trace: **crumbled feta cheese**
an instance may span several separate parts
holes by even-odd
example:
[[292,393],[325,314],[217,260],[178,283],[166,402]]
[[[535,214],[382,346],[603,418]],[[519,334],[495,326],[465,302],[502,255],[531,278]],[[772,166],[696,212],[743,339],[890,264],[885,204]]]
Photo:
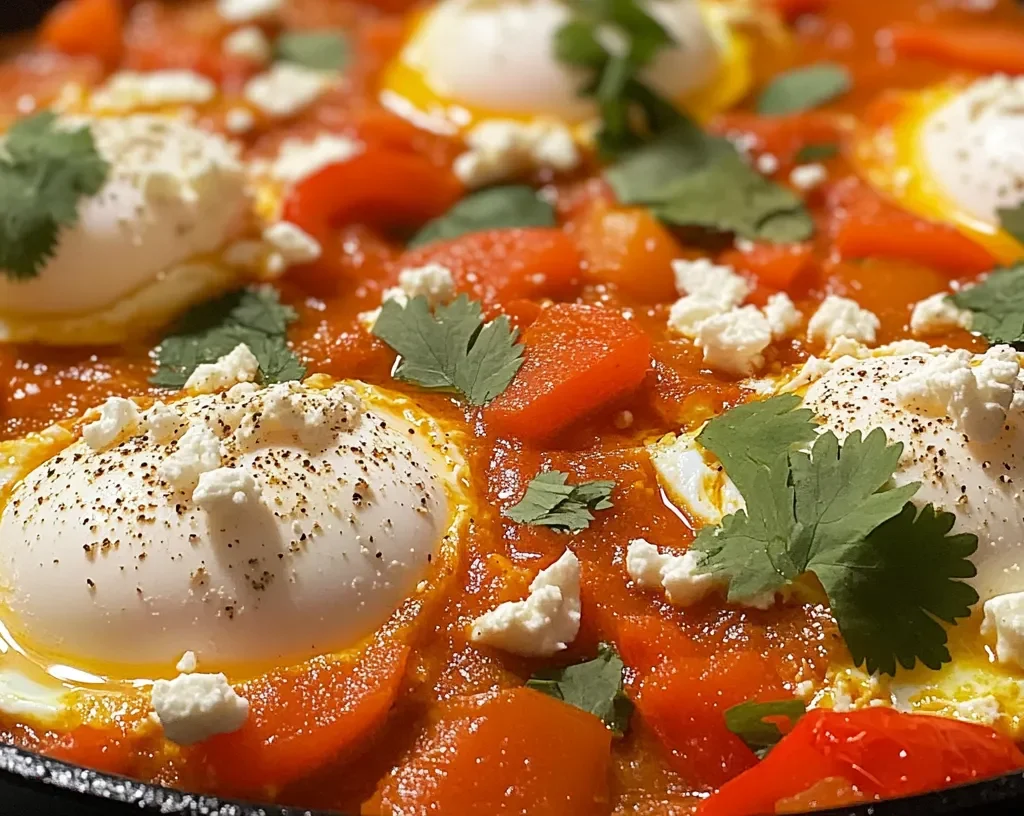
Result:
[[796,167],[791,171],[789,179],[791,184],[798,189],[804,191],[809,191],[819,186],[827,180],[827,170],[822,164],[816,163],[801,165]]
[[293,381],[274,385],[261,391],[262,404],[258,414],[244,416],[235,435],[243,450],[249,450],[260,444],[267,436],[284,433],[297,438],[307,449],[316,450],[329,445],[339,427],[354,428],[364,404],[351,387],[341,386],[333,390],[331,401],[310,399],[302,387]]
[[192,674],[181,674],[172,680],[158,680],[154,682],[152,692],[152,703],[157,720],[163,728],[165,737],[172,742],[185,746],[195,744],[215,735],[237,731],[245,722],[249,713],[249,702],[234,691],[223,674]]
[[292,138],[286,139],[280,146],[277,154],[271,162],[258,162],[253,165],[257,172],[264,173],[281,182],[291,184],[297,183],[330,165],[346,161],[362,151],[362,143],[338,134],[321,133],[311,140]]
[[143,73],[125,71],[114,74],[101,86],[94,91],[90,99],[91,108],[98,111],[123,113],[142,108],[155,108],[180,105],[205,104],[213,99],[217,89],[215,84],[204,76],[187,70],[168,70]]
[[321,72],[308,69],[290,62],[276,62],[269,70],[250,79],[243,89],[243,96],[248,102],[269,116],[283,118],[294,116],[314,102],[328,87],[332,81],[331,75]]
[[194,651],[186,651],[178,662],[175,667],[176,671],[182,674],[190,674],[195,672],[197,668],[197,660]]
[[[386,289],[382,294],[382,302],[393,301],[403,306],[411,299],[418,296],[426,297],[431,307],[447,302],[455,296],[455,282],[452,273],[448,268],[436,263],[430,263],[420,267],[412,267],[401,270],[398,279],[398,286]],[[380,313],[380,308],[360,314],[359,319],[368,328],[372,328]]]
[[179,411],[166,405],[161,401],[157,401],[142,415],[142,424],[149,438],[158,444],[164,445],[172,441],[185,426],[185,420]]
[[1024,592],[997,595],[984,603],[984,617],[981,629],[982,635],[995,641],[995,654],[999,663],[1024,668]]
[[229,132],[238,135],[247,133],[252,130],[256,123],[255,115],[248,109],[241,107],[235,107],[228,110],[225,116],[225,125]]
[[261,494],[259,486],[252,475],[243,468],[222,467],[201,474],[192,497],[198,507],[208,510],[213,510],[229,504],[239,505],[257,502]]
[[268,269],[274,273],[279,273],[292,266],[310,263],[319,259],[322,253],[322,248],[318,241],[293,223],[282,221],[276,223],[264,230],[262,238],[273,250],[267,261]]
[[802,315],[796,308],[789,296],[782,292],[770,295],[763,310],[764,315],[770,327],[773,339],[780,339],[788,335],[796,329],[802,319]]
[[819,358],[812,355],[805,362],[793,378],[788,381],[779,389],[780,393],[787,393],[799,390],[813,383],[830,371],[833,365],[831,361]]
[[157,477],[175,489],[183,491],[192,491],[197,485],[202,474],[221,467],[222,461],[220,440],[207,425],[195,422],[177,442],[174,450],[157,468]]
[[937,293],[915,304],[911,313],[910,327],[913,334],[917,336],[925,336],[949,333],[957,329],[970,329],[972,322],[972,313],[968,310],[961,309],[952,302],[947,293]]
[[772,330],[768,321],[758,308],[747,305],[707,318],[698,325],[694,342],[703,351],[704,361],[712,368],[739,375],[749,375],[764,364],[763,351],[772,342]]
[[764,153],[759,156],[756,161],[756,167],[759,172],[764,175],[771,175],[778,171],[779,167],[779,161],[777,157],[770,153]]
[[808,337],[811,341],[820,342],[829,347],[839,337],[847,337],[861,343],[872,344],[876,341],[876,333],[880,326],[880,322],[876,315],[860,306],[857,302],[850,299],[829,294],[811,318],[808,325]]
[[194,394],[208,394],[226,390],[239,383],[255,382],[260,369],[259,362],[246,344],[239,344],[228,354],[218,359],[216,363],[198,365],[185,383],[185,389]]
[[751,284],[729,266],[715,264],[707,259],[702,258],[694,260],[678,259],[671,261],[677,290],[682,295],[701,296],[722,304],[723,310],[740,305],[752,290]]
[[217,11],[221,18],[231,23],[249,23],[275,14],[284,6],[284,0],[217,0]]
[[897,395],[904,408],[949,417],[969,439],[984,442],[994,440],[1002,431],[1017,390],[1020,367],[1017,352],[1007,345],[991,347],[984,355],[972,355],[963,349],[930,356],[924,366],[897,383]]
[[671,307],[667,324],[670,331],[686,337],[694,338],[697,334],[699,326],[706,320],[725,311],[719,301],[700,295],[687,295],[677,300]]
[[698,602],[715,589],[716,583],[711,574],[698,572],[699,556],[695,551],[688,551],[682,555],[663,554],[658,551],[657,547],[643,539],[635,539],[629,543],[626,556],[627,573],[639,586],[650,589],[663,589],[670,603],[679,606],[688,606]]
[[453,167],[455,174],[467,187],[475,188],[516,177],[532,171],[549,168],[559,172],[567,172],[576,168],[581,160],[572,132],[561,123],[544,121],[525,123],[512,120],[488,120],[476,126],[466,135],[467,151],[456,158]]
[[571,551],[567,550],[554,564],[539,573],[530,586],[530,592],[526,600],[504,603],[475,619],[472,626],[471,637],[473,642],[493,646],[514,654],[525,656],[550,656],[565,649],[576,637],[580,624],[580,568],[578,559]]
[[140,419],[140,414],[137,407],[133,401],[118,397],[110,397],[98,410],[100,418],[82,427],[82,439],[92,450],[99,451],[106,449],[137,429]]
[[249,60],[260,65],[270,62],[272,55],[272,47],[262,30],[256,26],[246,26],[235,31],[225,38],[222,47],[225,54]]

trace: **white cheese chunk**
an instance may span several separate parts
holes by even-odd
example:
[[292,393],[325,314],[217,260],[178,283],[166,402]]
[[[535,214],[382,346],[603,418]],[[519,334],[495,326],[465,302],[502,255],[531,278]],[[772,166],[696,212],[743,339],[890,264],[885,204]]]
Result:
[[142,425],[147,435],[152,441],[162,445],[167,444],[177,437],[178,433],[186,428],[187,422],[179,411],[166,405],[161,401],[157,401],[142,415]]
[[995,640],[995,654],[999,663],[1024,668],[1024,592],[1015,592],[994,597],[984,603],[984,617],[981,631],[984,636]]
[[950,299],[947,293],[938,293],[916,303],[913,308],[910,321],[911,332],[916,336],[928,336],[948,333],[957,329],[970,329],[972,322],[972,313],[956,306]]
[[704,319],[697,327],[695,343],[703,351],[704,361],[712,368],[739,375],[749,375],[764,364],[763,350],[772,342],[772,329],[764,314],[756,307],[747,305]]
[[226,112],[225,117],[225,125],[229,131],[233,134],[239,135],[247,133],[255,127],[256,121],[255,115],[249,110],[243,107],[233,107]]
[[272,46],[262,30],[257,26],[246,26],[235,31],[225,38],[222,47],[225,54],[249,60],[254,63],[262,65],[270,61],[272,54]]
[[182,674],[190,674],[195,672],[197,668],[197,660],[194,651],[186,651],[178,662],[175,667],[176,671]]
[[201,674],[192,673],[180,675],[172,680],[158,680],[154,682],[152,693],[152,703],[157,720],[163,728],[165,737],[174,743],[185,746],[192,745],[215,735],[234,732],[243,726],[249,714],[249,702],[234,691],[223,674]]
[[251,22],[274,15],[283,7],[285,0],[217,0],[217,11],[221,18],[230,23],[246,23]]
[[270,162],[257,162],[253,164],[256,172],[265,174],[282,183],[295,184],[331,165],[346,161],[362,151],[362,143],[344,136],[328,133],[321,133],[311,140],[292,138],[287,139],[282,142],[274,159]]
[[273,249],[267,261],[268,270],[274,274],[279,274],[292,266],[310,263],[319,259],[322,253],[322,248],[318,241],[295,224],[282,221],[272,225],[265,230],[262,235],[264,242]]
[[580,155],[571,131],[561,123],[546,121],[524,123],[512,120],[488,120],[476,126],[466,135],[467,151],[456,158],[453,167],[454,173],[467,187],[477,188],[543,169],[567,172],[576,168],[580,161]]
[[850,299],[829,294],[811,318],[808,325],[808,340],[830,346],[840,337],[847,337],[860,343],[869,344],[875,343],[880,322],[876,315],[868,310],[862,308],[857,302]]
[[831,370],[833,365],[832,361],[819,358],[812,355],[805,362],[792,378],[785,382],[779,390],[780,393],[788,393],[798,391],[808,386],[819,379]]
[[217,93],[217,87],[211,80],[200,74],[184,70],[167,70],[144,73],[125,71],[114,74],[101,86],[94,91],[90,99],[90,106],[93,110],[114,113],[123,113],[143,108],[156,108],[183,105],[201,105],[211,101]]
[[788,295],[780,292],[770,296],[763,310],[764,315],[770,327],[773,339],[778,340],[787,336],[796,329],[802,319],[802,315]]
[[222,462],[220,441],[212,429],[204,423],[193,423],[177,443],[172,443],[172,452],[157,468],[157,477],[175,490],[190,492],[195,489],[201,475],[221,467]]
[[248,102],[269,116],[283,118],[295,116],[314,102],[332,84],[332,76],[323,72],[314,71],[289,62],[276,62],[269,70],[250,79],[243,89],[243,96]]
[[192,498],[196,505],[205,510],[212,511],[227,505],[241,505],[259,502],[261,493],[260,488],[251,473],[242,468],[221,467],[200,474],[198,484],[193,493]]
[[795,166],[789,176],[790,183],[799,190],[804,191],[809,191],[819,186],[827,180],[828,176],[826,168],[822,164],[816,163]]
[[185,383],[185,389],[194,394],[208,394],[226,390],[239,383],[255,382],[260,369],[259,362],[246,344],[240,344],[228,354],[218,359],[216,363],[198,365]]
[[[430,263],[420,267],[410,267],[399,271],[398,286],[386,289],[382,294],[382,302],[394,301],[404,307],[413,297],[424,296],[432,308],[451,300],[455,294],[455,282],[451,270],[437,263]],[[380,308],[360,314],[359,318],[365,327],[372,328],[380,313]]]
[[688,551],[682,555],[661,554],[657,547],[643,539],[635,539],[629,543],[626,556],[627,573],[639,586],[650,589],[663,589],[670,603],[679,606],[689,606],[703,599],[716,587],[713,575],[699,573],[697,569],[699,562],[697,553]]
[[753,289],[744,277],[738,274],[730,266],[718,265],[704,258],[691,260],[677,259],[671,262],[677,290],[682,295],[702,296],[722,304],[724,309],[740,305]]
[[98,410],[99,418],[82,428],[82,439],[93,451],[103,451],[137,429],[140,419],[140,414],[134,402],[125,398],[111,397]]
[[530,586],[530,593],[525,600],[504,603],[475,619],[472,626],[471,637],[473,642],[493,646],[514,654],[525,656],[550,656],[565,649],[575,638],[579,630],[581,609],[580,596],[580,568],[578,559],[571,551],[567,550],[556,562],[538,574]]

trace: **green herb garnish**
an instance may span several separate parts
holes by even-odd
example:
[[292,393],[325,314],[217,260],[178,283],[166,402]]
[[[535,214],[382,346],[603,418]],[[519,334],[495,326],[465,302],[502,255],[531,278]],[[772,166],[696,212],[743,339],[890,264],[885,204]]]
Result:
[[276,291],[266,288],[240,290],[196,306],[183,316],[154,353],[159,367],[149,381],[154,385],[167,388],[182,388],[198,365],[214,363],[241,344],[247,345],[260,364],[261,379],[265,384],[303,379],[306,369],[288,346],[286,336],[287,328],[297,317],[293,308],[280,304]]
[[736,408],[709,422],[697,441],[720,459],[745,500],[747,510],[725,517],[720,527],[702,529],[692,547],[702,554],[701,570],[729,579],[729,601],[744,601],[778,589],[808,573],[814,573],[828,596],[836,622],[856,665],[864,664],[868,672],[895,673],[897,663],[909,669],[919,660],[933,670],[950,660],[945,630],[939,621],[951,623],[969,614],[979,595],[962,580],[976,574],[969,558],[977,548],[976,535],[949,535],[955,518],[928,505],[919,511],[909,500],[921,485],[917,482],[894,488],[890,482],[902,452],[902,443],[888,444],[883,430],[850,433],[841,446],[831,430],[818,434],[811,412],[797,408],[798,398],[786,395]]
[[466,196],[443,215],[427,223],[409,242],[409,247],[413,248],[437,241],[453,239],[470,233],[499,228],[546,227],[556,225],[556,218],[553,206],[542,198],[530,187],[523,185],[509,185],[489,188]]
[[279,36],[275,44],[275,58],[280,61],[290,62],[313,70],[330,71],[339,71],[346,67],[351,57],[349,42],[341,32],[334,30],[287,31]]
[[403,305],[393,300],[385,301],[371,332],[401,355],[392,376],[427,389],[454,391],[462,395],[473,405],[485,405],[505,390],[522,364],[523,346],[517,343],[518,330],[511,328],[507,317],[503,315],[487,323],[482,319],[481,305],[462,294],[450,304],[438,306],[432,315],[426,297],[416,296]]
[[758,102],[758,113],[765,115],[780,115],[802,112],[818,107],[846,93],[851,88],[851,78],[848,70],[840,65],[829,63],[821,63],[801,68],[778,75],[762,93]]
[[612,508],[610,495],[615,483],[611,481],[593,481],[575,485],[567,484],[568,474],[560,471],[541,472],[530,482],[521,501],[503,512],[506,517],[518,522],[531,525],[545,526],[562,531],[577,532],[587,528],[594,519],[592,512]]
[[1024,243],[1024,202],[1022,202],[1011,208],[1001,208],[996,211],[1002,228],[1012,235],[1018,241]]
[[817,162],[836,157],[839,153],[839,145],[835,143],[817,143],[815,144],[807,144],[800,148],[795,155],[795,161],[799,164]]
[[598,656],[592,660],[564,668],[538,672],[527,681],[526,686],[598,716],[616,736],[622,736],[626,732],[634,706],[623,691],[623,674],[624,664],[613,645],[602,642],[598,648]]
[[765,721],[769,717],[784,717],[789,720],[791,727],[803,716],[806,711],[804,704],[798,700],[772,701],[763,703],[750,700],[729,708],[724,713],[726,727],[734,734],[740,737],[744,742],[759,758],[763,759],[769,751],[784,736],[776,723]]
[[1010,344],[1024,349],[1024,263],[1007,268],[995,270],[979,283],[969,286],[950,296],[955,305],[972,313],[971,329],[985,337],[991,344]]
[[92,132],[88,126],[73,128],[59,127],[56,114],[44,111],[14,124],[7,133],[0,152],[0,271],[13,281],[35,278],[56,252],[61,231],[77,224],[80,200],[100,192],[110,172],[110,164],[99,154]]

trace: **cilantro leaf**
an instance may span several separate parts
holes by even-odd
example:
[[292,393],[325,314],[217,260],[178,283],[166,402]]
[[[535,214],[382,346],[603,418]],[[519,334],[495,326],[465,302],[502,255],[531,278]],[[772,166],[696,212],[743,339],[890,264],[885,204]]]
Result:
[[162,342],[155,353],[159,368],[149,380],[154,385],[166,388],[182,388],[197,366],[215,362],[241,344],[247,345],[260,364],[261,377],[265,384],[302,379],[307,370],[287,345],[286,327],[298,317],[293,309],[280,303],[276,292],[269,288],[242,289],[198,305],[185,314]]
[[532,525],[545,526],[562,531],[577,532],[587,528],[594,519],[592,512],[607,509],[613,506],[609,495],[616,484],[612,481],[595,481],[574,485],[567,484],[568,474],[560,471],[541,472],[530,482],[522,499],[515,505],[503,511],[503,515],[517,522]]
[[1012,235],[1018,241],[1024,243],[1024,200],[1012,208],[1001,208],[996,211],[1002,228]]
[[13,281],[35,278],[57,250],[61,230],[75,225],[78,220],[78,207],[83,198],[97,194],[105,183],[110,171],[109,163],[99,154],[92,132],[87,125],[76,129],[59,128],[55,114],[45,111],[13,124],[0,151],[0,271]]
[[464,198],[443,215],[427,223],[409,242],[409,247],[413,248],[441,240],[448,240],[470,233],[499,228],[555,226],[556,222],[555,212],[552,205],[538,196],[532,188],[524,185],[509,185],[489,188],[472,194]]
[[522,364],[523,346],[516,343],[519,331],[511,328],[507,317],[503,315],[488,323],[483,322],[480,304],[462,295],[450,304],[439,306],[431,316],[426,297],[417,296],[404,305],[390,299],[384,303],[371,332],[401,355],[392,376],[427,389],[455,391],[463,395],[472,405],[485,405],[506,389]]
[[848,70],[842,66],[832,63],[821,63],[800,68],[778,75],[761,94],[758,103],[758,113],[762,115],[780,115],[802,112],[815,108],[832,100],[847,92],[851,86],[851,78]]
[[958,618],[967,618],[980,596],[963,580],[977,574],[969,557],[977,550],[977,537],[969,534],[949,535],[955,519],[954,514],[937,511],[929,504],[919,510],[908,502],[899,514],[876,528],[863,540],[850,542],[816,554],[808,566],[823,584],[842,635],[857,666],[864,662],[867,673],[895,674],[897,660],[904,668],[912,668],[917,659],[933,670],[950,660],[946,631],[938,621],[954,624]]
[[951,295],[951,299],[958,307],[969,310],[972,314],[971,330],[978,333],[994,344],[1008,343],[1024,349],[1024,262],[1011,267],[995,270],[980,282]]
[[606,178],[622,203],[645,205],[662,221],[676,226],[699,227],[719,232],[729,232],[748,239],[784,243],[803,240],[813,235],[814,225],[802,201],[795,193],[763,177],[742,158],[728,140],[701,132],[691,121],[678,124],[659,138],[632,151],[606,172]]
[[348,41],[340,31],[328,29],[319,30],[296,31],[281,33],[275,44],[275,56],[277,60],[289,62],[314,70],[331,71],[339,71],[346,67],[351,57],[351,49]]
[[749,748],[763,760],[769,751],[784,735],[776,724],[765,719],[769,717],[784,717],[788,719],[791,727],[806,713],[805,705],[799,700],[787,700],[763,702],[749,700],[731,707],[724,712],[725,726],[734,734],[740,737]]
[[839,145],[835,143],[813,143],[805,145],[799,149],[795,155],[795,161],[798,163],[809,163],[816,162],[832,158],[839,154]]
[[527,681],[526,686],[598,716],[616,736],[622,736],[627,730],[634,706],[623,691],[623,674],[624,664],[613,645],[601,642],[598,647],[598,656],[592,660],[564,668],[537,672]]

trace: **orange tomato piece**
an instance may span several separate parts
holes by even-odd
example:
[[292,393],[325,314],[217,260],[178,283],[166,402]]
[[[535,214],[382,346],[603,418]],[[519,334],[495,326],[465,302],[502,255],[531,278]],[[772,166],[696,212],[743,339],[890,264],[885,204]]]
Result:
[[857,179],[851,178],[836,185],[829,194],[829,208],[832,218],[832,243],[843,259],[878,257],[907,261],[942,270],[951,275],[979,274],[992,269],[996,264],[994,257],[984,248],[949,225],[928,221],[911,214],[884,199]]
[[108,69],[117,66],[123,51],[123,33],[125,18],[121,0],[63,0],[47,16],[39,29],[39,39],[42,44],[57,51],[72,55],[87,55],[97,57]]
[[671,262],[681,256],[680,246],[670,233],[645,209],[613,207],[602,201],[597,201],[583,212],[574,223],[576,240],[583,258],[587,279],[596,282],[609,282],[632,297],[651,303],[672,300],[677,296]]
[[[884,708],[870,708],[844,713],[827,710],[809,711],[760,764],[728,783],[698,808],[698,816],[743,816],[775,812],[778,803],[820,786],[823,779],[835,780],[834,792],[846,796],[841,802],[838,795],[822,803],[843,804],[861,799],[861,793],[880,798],[906,796],[999,775],[1024,767],[1024,755],[1011,740],[988,727],[925,714],[907,714]],[[839,781],[853,783],[846,789]]]
[[892,47],[897,55],[929,59],[983,72],[1024,73],[1024,32],[1005,26],[940,28],[933,25],[906,23],[891,27]]
[[383,636],[374,641],[358,659],[349,662],[323,656],[312,660],[299,669],[277,670],[242,685],[237,691],[250,701],[250,714],[244,726],[236,732],[215,736],[195,747],[195,758],[217,790],[229,795],[255,797],[305,776],[346,751],[356,751],[387,717],[403,680],[409,647]]
[[755,147],[758,152],[769,153],[777,158],[784,168],[795,163],[797,153],[804,147],[812,145],[833,144],[841,145],[847,135],[849,127],[844,117],[834,113],[819,111],[810,111],[780,116],[763,116],[747,112],[732,112],[721,115],[712,122],[711,129],[720,135],[749,134],[755,138]]
[[721,255],[720,263],[733,267],[737,271],[743,272],[755,277],[760,285],[777,290],[789,290],[799,277],[811,268],[813,261],[813,247],[809,244],[779,244],[759,243],[746,251],[730,250]]
[[651,366],[651,342],[648,336],[633,323],[614,310],[574,304],[556,304],[542,313],[523,335],[525,350],[523,365],[510,386],[484,410],[486,418],[497,432],[534,440],[546,438],[608,402],[633,390],[642,382]]
[[136,749],[132,741],[124,736],[119,730],[98,728],[82,725],[59,737],[51,743],[41,747],[41,753],[54,759],[82,766],[105,773],[124,775],[130,775],[135,765]]
[[829,6],[832,0],[767,0],[767,4],[781,15],[788,21],[792,21],[803,15],[824,12]]
[[385,782],[381,793],[382,811],[415,816],[462,816],[472,813],[506,816],[596,816],[609,810],[608,776],[610,761],[611,734],[595,716],[531,689],[519,688],[458,698],[443,705],[436,725],[417,744],[408,759]]
[[556,298],[570,295],[579,283],[581,261],[579,252],[570,237],[558,228],[537,227],[521,229],[498,229],[469,234],[450,240],[426,245],[405,253],[399,260],[399,268],[415,267],[437,262],[451,271],[459,291],[467,293],[487,307],[522,299]]

